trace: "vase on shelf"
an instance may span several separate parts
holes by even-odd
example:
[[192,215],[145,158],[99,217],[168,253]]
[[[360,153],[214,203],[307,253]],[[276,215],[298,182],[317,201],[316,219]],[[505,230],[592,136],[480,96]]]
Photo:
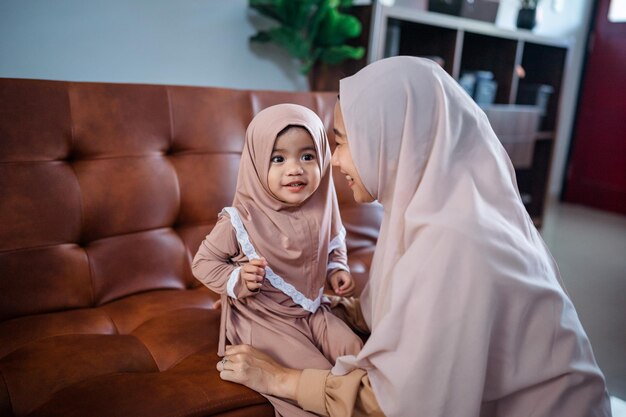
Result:
[[531,30],[535,27],[536,23],[536,8],[521,8],[518,12],[516,26],[521,29],[526,29]]

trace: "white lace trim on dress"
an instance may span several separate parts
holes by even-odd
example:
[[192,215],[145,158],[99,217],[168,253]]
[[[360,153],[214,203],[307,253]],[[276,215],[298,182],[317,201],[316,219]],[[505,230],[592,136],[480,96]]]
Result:
[[[291,298],[296,303],[309,312],[315,312],[320,305],[324,287],[320,288],[319,294],[316,299],[312,300],[308,298],[294,287],[277,274],[268,266],[266,269],[266,277],[272,285]],[[227,207],[222,210],[228,213],[232,224],[235,230],[237,239],[248,259],[261,259],[252,245],[238,212],[234,207]]]
[[342,226],[340,232],[339,230],[339,234],[332,239],[329,245],[328,252],[331,253],[332,251],[345,245],[346,229]]

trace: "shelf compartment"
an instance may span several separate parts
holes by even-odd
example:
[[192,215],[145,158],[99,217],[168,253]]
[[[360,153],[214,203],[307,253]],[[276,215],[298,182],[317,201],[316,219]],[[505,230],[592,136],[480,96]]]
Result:
[[436,56],[443,59],[443,67],[448,73],[452,74],[454,61],[457,37],[457,31],[453,29],[437,27],[425,24],[415,23],[389,18],[387,28],[387,42],[385,46],[385,56],[405,55],[414,56]]
[[525,71],[526,77],[519,80],[519,85],[517,93],[516,103],[523,104],[531,104],[528,99],[523,97],[524,89],[530,88],[540,85],[547,85],[553,88],[548,101],[545,116],[542,121],[541,130],[554,130],[556,127],[558,114],[559,98],[561,94],[561,88],[563,77],[563,73],[566,63],[567,53],[567,49],[559,47],[526,42],[523,47],[523,54],[521,64]]
[[508,104],[510,100],[510,91],[512,86],[517,53],[518,41],[509,39],[489,36],[473,33],[465,32],[464,38],[460,69],[460,75],[467,71],[489,71],[494,74],[494,78],[498,85],[495,100],[495,104]]

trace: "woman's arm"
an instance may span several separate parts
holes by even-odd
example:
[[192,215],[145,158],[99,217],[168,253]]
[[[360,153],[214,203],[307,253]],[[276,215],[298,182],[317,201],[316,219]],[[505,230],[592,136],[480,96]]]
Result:
[[315,370],[311,369],[299,370],[282,367],[269,356],[248,345],[227,346],[225,360],[218,362],[217,367],[222,379],[239,383],[259,392],[296,401],[304,409],[322,415],[331,417],[348,415],[357,416],[383,416],[372,389],[366,371],[359,369],[353,371],[346,375],[340,376],[332,375],[329,370]]
[[299,406],[306,410],[325,416],[352,416],[356,417],[375,416],[384,416],[374,394],[366,371],[362,369],[356,369],[345,375],[334,375],[326,370],[320,370],[304,369],[301,374],[296,399]]
[[258,392],[291,400],[296,400],[298,385],[302,371],[281,366],[273,358],[249,345],[236,345],[232,346],[226,346],[225,355],[222,361],[217,363],[217,368],[222,379],[244,385]]

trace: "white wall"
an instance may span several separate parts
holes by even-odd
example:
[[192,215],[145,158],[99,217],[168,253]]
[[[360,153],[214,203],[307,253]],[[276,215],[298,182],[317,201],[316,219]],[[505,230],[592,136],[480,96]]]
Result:
[[[298,65],[283,51],[272,45],[250,45],[247,38],[256,32],[254,23],[271,24],[248,9],[246,0],[106,0],[0,0],[0,77],[36,78],[66,80],[199,85],[254,89],[307,90],[306,78],[298,73]],[[568,71],[564,81],[559,128],[549,192],[554,195],[560,191],[571,133],[584,51],[585,37],[592,2],[588,0],[540,0],[541,19],[534,32],[539,34],[574,38],[575,45],[569,58]],[[514,28],[519,0],[501,0],[496,24],[502,27]],[[398,4],[405,3],[424,8],[428,0],[397,0]],[[562,11],[558,13],[553,9],[553,3],[561,3]]]
[[0,0],[0,77],[35,78],[63,80],[176,84],[217,86],[252,89],[307,90],[306,78],[298,73],[298,65],[284,52],[272,45],[251,46],[247,38],[256,32],[252,20],[272,24],[248,9],[247,0],[105,0]]
[[[586,6],[590,3],[588,0],[540,0],[538,4],[537,17],[537,24],[532,32],[541,35],[565,38],[574,36],[578,33],[586,18],[585,11]],[[504,28],[515,29],[516,25],[517,14],[519,7],[519,0],[500,0],[496,22],[496,25]]]

